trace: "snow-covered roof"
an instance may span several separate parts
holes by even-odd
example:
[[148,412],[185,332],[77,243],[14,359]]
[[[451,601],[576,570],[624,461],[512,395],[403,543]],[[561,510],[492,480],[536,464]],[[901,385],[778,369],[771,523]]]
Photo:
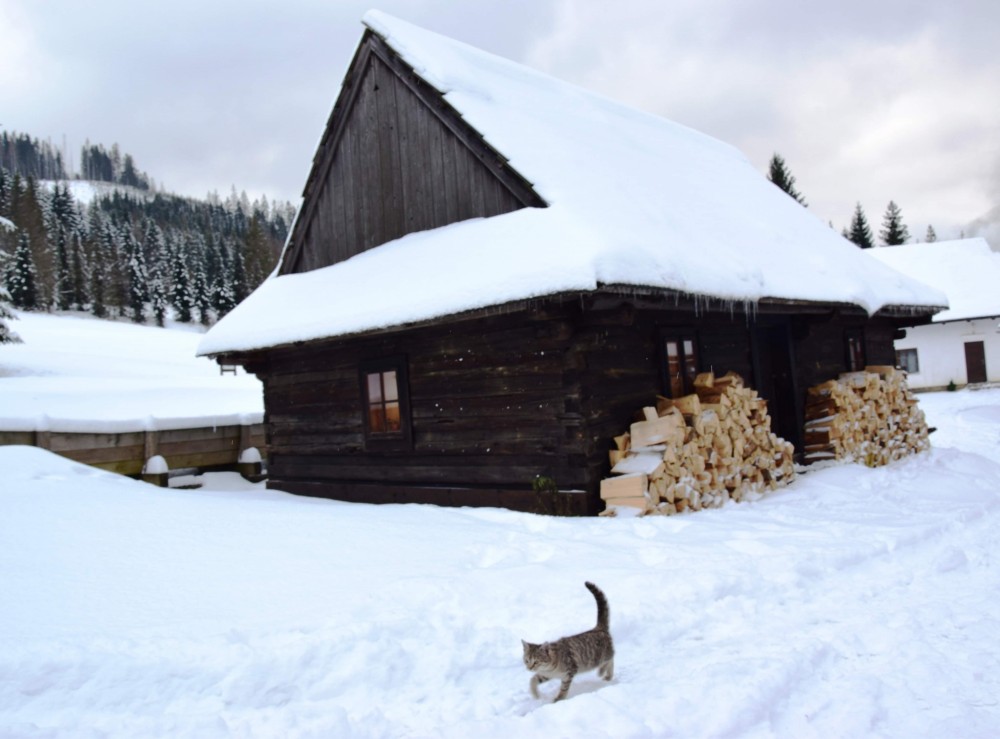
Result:
[[950,307],[934,316],[934,322],[941,322],[985,317],[1000,316],[1000,253],[993,251],[983,237],[958,240],[878,248],[867,250],[880,261],[901,272],[937,288],[946,294]]
[[271,277],[206,335],[198,349],[202,355],[245,350],[379,329],[525,299],[615,285],[651,287],[735,301],[755,301],[766,298],[856,304],[871,313],[890,305],[945,306],[943,295],[872,260],[761,175],[738,150],[708,136],[375,11],[368,12],[363,23],[380,37],[526,178],[549,205],[411,234],[329,267],[305,273]]

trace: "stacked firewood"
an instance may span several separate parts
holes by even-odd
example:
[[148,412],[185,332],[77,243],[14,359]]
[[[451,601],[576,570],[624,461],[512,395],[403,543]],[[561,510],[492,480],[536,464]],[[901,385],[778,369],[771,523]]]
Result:
[[610,452],[613,477],[602,480],[601,495],[611,512],[617,505],[638,508],[647,513],[671,514],[721,505],[729,499],[739,501],[750,495],[785,484],[794,476],[793,445],[772,433],[766,402],[755,390],[745,387],[741,376],[732,372],[718,378],[709,372],[698,375],[694,383],[696,393],[673,400],[657,396],[655,406],[645,407],[627,432],[615,438],[616,449]]
[[805,462],[812,463],[827,460],[851,459],[869,466],[880,466],[929,448],[928,429],[924,415],[907,384],[905,373],[889,366],[869,366],[863,371],[840,374],[839,378],[809,388],[805,411]]

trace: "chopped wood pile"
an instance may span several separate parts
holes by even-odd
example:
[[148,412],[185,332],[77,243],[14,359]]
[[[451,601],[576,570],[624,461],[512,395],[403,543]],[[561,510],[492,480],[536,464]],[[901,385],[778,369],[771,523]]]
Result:
[[869,366],[863,371],[840,374],[839,378],[809,388],[805,408],[805,461],[812,464],[819,461],[850,459],[871,466],[880,466],[929,448],[928,429],[924,415],[907,384],[905,373],[890,366]]
[[627,433],[615,438],[616,448],[610,452],[613,476],[602,481],[601,496],[612,511],[614,506],[633,506],[647,513],[671,514],[721,505],[728,499],[739,501],[750,494],[786,484],[794,477],[793,445],[772,433],[766,402],[752,389],[745,387],[741,376],[731,372],[717,379],[712,372],[699,374],[694,383],[696,393],[673,400],[657,396],[655,406],[646,407]]

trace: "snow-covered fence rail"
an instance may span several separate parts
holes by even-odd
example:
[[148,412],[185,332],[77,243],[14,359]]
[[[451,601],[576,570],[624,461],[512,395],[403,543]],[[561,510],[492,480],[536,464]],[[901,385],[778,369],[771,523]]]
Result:
[[266,438],[263,424],[250,424],[164,430],[153,430],[116,433],[95,433],[44,431],[0,431],[0,445],[25,445],[41,447],[78,462],[126,475],[140,475],[147,459],[156,455],[162,456],[171,469],[236,466],[243,450],[256,446],[266,457]]

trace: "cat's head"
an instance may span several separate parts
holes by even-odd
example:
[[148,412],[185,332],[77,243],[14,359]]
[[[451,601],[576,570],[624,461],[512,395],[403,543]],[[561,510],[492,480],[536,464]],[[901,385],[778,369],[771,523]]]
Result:
[[522,640],[524,664],[529,671],[536,671],[539,669],[553,664],[551,644],[532,644]]

